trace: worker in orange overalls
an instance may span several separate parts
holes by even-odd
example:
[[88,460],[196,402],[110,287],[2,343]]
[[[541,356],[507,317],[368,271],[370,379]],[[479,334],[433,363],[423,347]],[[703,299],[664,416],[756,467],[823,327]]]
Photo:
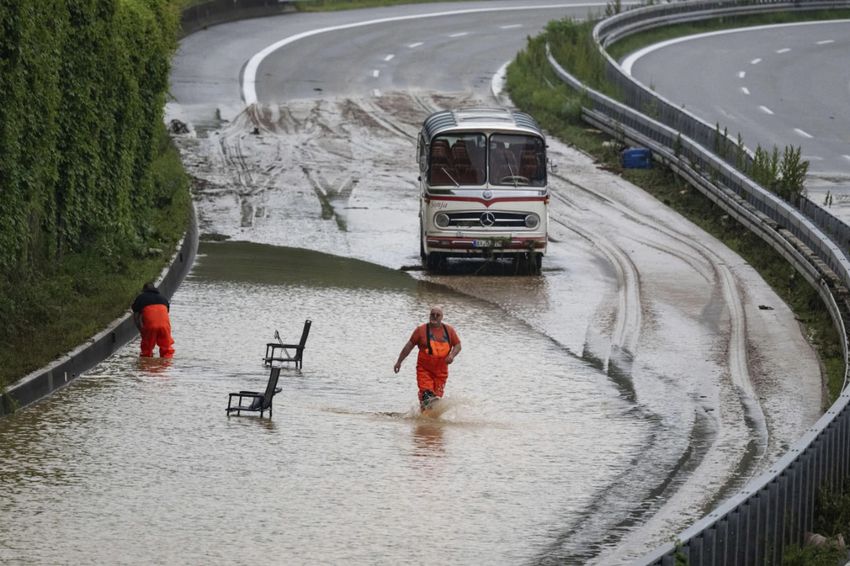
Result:
[[152,357],[154,346],[158,346],[160,357],[165,358],[172,358],[174,353],[169,314],[170,305],[168,300],[160,294],[152,281],[144,284],[141,294],[137,296],[132,305],[133,317],[135,324],[141,335],[141,357]]
[[431,308],[428,323],[418,326],[413,332],[410,338],[401,350],[394,368],[395,373],[399,372],[403,361],[409,354],[415,345],[419,347],[419,352],[416,367],[420,406],[423,411],[427,410],[431,404],[442,397],[448,376],[448,367],[462,350],[460,339],[453,327],[443,322],[443,311],[441,307],[436,306]]

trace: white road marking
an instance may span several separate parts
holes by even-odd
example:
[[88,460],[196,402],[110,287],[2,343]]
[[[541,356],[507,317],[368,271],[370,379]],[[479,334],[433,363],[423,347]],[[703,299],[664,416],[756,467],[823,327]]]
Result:
[[[584,8],[606,6],[605,2],[595,1],[594,2],[572,3],[565,3],[536,6],[514,6],[495,8],[481,8],[461,10],[453,10],[404,16],[381,18],[309,30],[287,37],[268,46],[253,55],[246,65],[242,83],[242,95],[246,106],[257,103],[256,84],[257,71],[263,60],[273,52],[299,40],[319,34],[377,24],[440,17],[461,14],[467,14],[516,11],[538,9]],[[412,47],[419,47],[422,43],[412,44]],[[635,2],[623,2],[632,6]]]
[[462,37],[467,35],[470,33],[468,32],[457,32],[459,33],[450,34],[449,37],[452,38]]
[[765,106],[759,106],[758,108],[763,112],[767,114],[772,115],[775,113],[767,107]]
[[782,48],[775,51],[778,54],[786,53],[792,50],[789,48]]
[[761,58],[757,58],[750,61],[750,64],[755,65],[761,62],[762,60]]
[[834,43],[835,40],[831,40],[822,40],[815,43],[818,45],[822,45]]
[[409,43],[407,47],[412,49],[423,45],[423,42],[416,42],[411,44],[410,45]]
[[374,78],[378,78],[380,74],[380,70],[376,69],[372,71],[372,77]]
[[746,87],[741,87],[741,91],[746,95],[750,95],[750,92],[748,88]]
[[387,62],[391,61],[394,57],[394,54],[389,54],[384,57],[384,61]]
[[[803,22],[798,22],[783,24],[772,24],[759,26],[740,28],[729,30],[721,30],[677,38],[657,43],[634,52],[623,60],[621,67],[626,74],[632,75],[632,68],[638,59],[654,51],[671,46],[676,44],[703,38],[735,33],[751,33],[752,31],[805,25],[832,24],[836,22],[845,22],[849,20],[824,20],[826,21]],[[760,61],[762,59],[757,59],[755,64]]]
[[503,102],[501,99],[501,94],[504,89],[504,85],[506,78],[506,70],[512,60],[508,60],[498,69],[491,79],[491,92],[494,98],[498,100],[501,104]]
[[810,139],[814,137],[810,134],[801,129],[795,127],[794,131],[798,134],[804,137]]
[[850,155],[845,154],[843,155],[842,156],[842,157],[849,161],[850,161]]
[[510,24],[512,25],[507,25],[499,26],[499,28],[504,30],[509,29],[519,28],[522,27],[522,24]]
[[801,155],[801,159],[808,161],[823,161],[824,159],[823,157],[819,156]]
[[746,75],[746,71],[739,71],[738,74],[738,78],[743,79],[744,79]]

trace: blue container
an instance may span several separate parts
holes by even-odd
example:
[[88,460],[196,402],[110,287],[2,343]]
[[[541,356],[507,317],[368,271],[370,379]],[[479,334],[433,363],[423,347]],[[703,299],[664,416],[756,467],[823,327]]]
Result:
[[621,157],[622,167],[627,168],[648,169],[652,167],[652,157],[651,150],[646,148],[628,148],[622,151]]

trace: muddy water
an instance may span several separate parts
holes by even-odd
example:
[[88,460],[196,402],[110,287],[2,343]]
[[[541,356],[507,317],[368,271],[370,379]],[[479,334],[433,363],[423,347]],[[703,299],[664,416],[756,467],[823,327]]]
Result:
[[[567,526],[593,506],[594,494],[609,485],[639,451],[645,431],[613,384],[590,365],[496,307],[390,269],[313,252],[242,243],[209,243],[201,245],[199,262],[172,302],[177,354],[170,364],[157,359],[139,362],[136,342],[55,396],[0,423],[0,563],[43,563],[208,564],[231,560],[266,563],[451,564],[534,562],[550,554]],[[409,334],[434,302],[445,305],[446,321],[456,326],[466,347],[453,366],[440,419],[426,419],[417,414],[413,355],[396,376],[391,365]],[[277,328],[286,341],[296,340],[307,317],[314,321],[302,370],[284,369],[273,418],[225,417],[228,391],[263,388],[267,373],[259,360]]]

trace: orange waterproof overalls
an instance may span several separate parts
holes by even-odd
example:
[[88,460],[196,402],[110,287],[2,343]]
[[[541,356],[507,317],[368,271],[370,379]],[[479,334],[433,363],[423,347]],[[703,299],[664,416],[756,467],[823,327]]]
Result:
[[141,334],[141,357],[152,357],[155,344],[159,347],[160,356],[164,358],[171,358],[174,354],[173,345],[174,341],[171,335],[171,325],[167,306],[163,304],[151,304],[144,307],[141,312],[142,327]]
[[417,361],[416,371],[420,403],[423,399],[423,392],[430,391],[440,398],[443,396],[445,386],[448,376],[448,365],[445,359],[451,350],[450,336],[446,324],[442,325],[444,341],[439,341],[434,338],[431,332],[430,324],[425,324],[426,336],[426,344],[424,348],[420,345]]

